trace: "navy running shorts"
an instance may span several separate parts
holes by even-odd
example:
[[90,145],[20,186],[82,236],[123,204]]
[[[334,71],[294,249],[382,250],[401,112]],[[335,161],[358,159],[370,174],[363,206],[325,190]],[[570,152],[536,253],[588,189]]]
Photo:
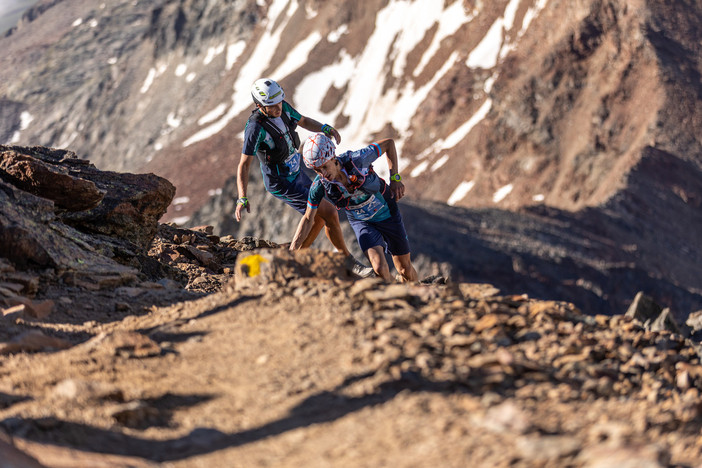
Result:
[[392,211],[391,217],[379,222],[365,221],[356,220],[349,217],[349,222],[355,233],[361,250],[365,252],[369,249],[376,246],[381,246],[393,256],[398,256],[410,253],[410,247],[407,234],[400,213],[398,209]]
[[264,177],[264,181],[267,191],[277,198],[281,200],[299,212],[304,215],[307,207],[307,203],[310,187],[312,182],[306,174],[300,171],[295,179],[290,182],[283,180],[277,181],[273,181],[268,178]]

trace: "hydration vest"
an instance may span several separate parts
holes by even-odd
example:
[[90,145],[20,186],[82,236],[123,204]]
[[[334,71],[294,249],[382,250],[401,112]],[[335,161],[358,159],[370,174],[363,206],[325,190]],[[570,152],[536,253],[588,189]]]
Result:
[[[274,145],[271,149],[266,143],[258,148],[264,154],[267,165],[278,165],[283,163],[289,156],[289,152],[288,143],[283,132],[266,116],[257,109],[253,110],[248,120],[250,125],[256,123],[260,124],[266,132],[270,135],[274,142]],[[294,120],[290,119],[286,112],[282,111],[281,117],[292,139],[296,150],[300,145],[300,139],[298,134],[295,130],[297,124]]]
[[[375,174],[373,167],[369,167],[367,175],[362,174],[358,168],[353,163],[350,158],[344,161],[340,158],[337,158],[346,172],[350,185],[348,192],[352,193],[359,189],[371,194],[376,193],[375,189],[368,190],[362,187],[368,177]],[[347,208],[350,202],[350,198],[344,198],[342,190],[337,184],[322,178],[320,180],[325,190],[327,196],[337,208],[339,210]],[[378,176],[379,186],[377,190],[384,196],[386,188],[386,182]]]

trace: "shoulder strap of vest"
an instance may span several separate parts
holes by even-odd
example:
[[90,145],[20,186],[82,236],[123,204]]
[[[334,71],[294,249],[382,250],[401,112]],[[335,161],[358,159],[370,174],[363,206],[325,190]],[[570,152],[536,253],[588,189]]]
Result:
[[[295,148],[300,148],[300,139],[298,133],[296,132],[297,122],[290,118],[287,113],[283,111],[281,114],[281,117],[285,124],[288,129],[294,144]],[[284,100],[283,102],[287,104]]]
[[[256,108],[252,112],[249,120],[258,123],[269,133],[276,143],[286,143],[281,147],[287,147],[287,143],[285,140],[285,136],[277,126],[270,121],[268,117],[267,117]],[[299,148],[301,142],[296,129],[298,123],[289,117],[286,112],[282,112],[281,117],[293,141],[295,148]]]
[[[289,130],[291,132],[295,130],[297,126],[297,122],[291,119],[286,112],[283,111],[281,114],[281,117],[285,124]],[[287,104],[287,103],[288,102],[284,101],[283,102]]]
[[261,151],[265,154],[267,164],[279,164],[287,158],[288,154],[288,146],[284,135],[279,128],[257,109],[254,109],[249,117],[249,121],[257,123],[263,127],[266,132],[270,135],[274,142],[274,148],[270,148],[269,150],[261,149]]

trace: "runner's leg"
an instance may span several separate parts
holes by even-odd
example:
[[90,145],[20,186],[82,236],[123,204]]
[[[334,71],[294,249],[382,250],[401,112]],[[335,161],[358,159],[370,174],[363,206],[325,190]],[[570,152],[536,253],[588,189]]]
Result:
[[386,282],[390,283],[394,282],[394,279],[390,273],[383,247],[381,246],[375,246],[365,251],[376,274]]
[[409,253],[402,255],[392,255],[394,266],[402,278],[402,282],[414,282],[418,281],[418,275],[411,262]]

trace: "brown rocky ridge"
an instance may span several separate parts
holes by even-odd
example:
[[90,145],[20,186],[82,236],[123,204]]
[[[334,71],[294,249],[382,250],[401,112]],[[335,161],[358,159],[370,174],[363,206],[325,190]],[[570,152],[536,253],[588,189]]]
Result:
[[[567,302],[542,300],[524,295],[505,295],[489,284],[454,282],[432,277],[419,284],[383,284],[377,279],[355,280],[339,254],[311,249],[292,253],[267,240],[216,235],[210,227],[182,228],[157,222],[174,193],[168,182],[155,176],[102,172],[66,151],[43,148],[2,147],[0,153],[0,235],[4,248],[0,262],[0,429],[0,467],[383,466],[574,466],[699,467],[702,456],[702,370],[700,344],[690,333],[702,328],[698,313],[681,324],[643,294],[615,316],[592,314]],[[77,202],[84,192],[97,202]]]

